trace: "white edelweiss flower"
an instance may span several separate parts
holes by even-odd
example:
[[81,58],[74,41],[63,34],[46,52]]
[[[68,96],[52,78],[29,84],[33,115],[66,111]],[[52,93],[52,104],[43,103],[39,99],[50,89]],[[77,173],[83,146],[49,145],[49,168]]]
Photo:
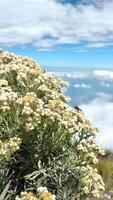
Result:
[[4,101],[2,105],[4,106],[8,106],[9,105],[8,102]]
[[105,194],[105,196],[107,199],[111,199],[111,196],[109,194]]
[[90,157],[95,158],[95,156],[94,152],[92,152],[88,155],[90,155]]
[[0,79],[0,86],[8,86],[8,81],[3,79]]
[[78,144],[77,146],[77,150],[83,150],[84,148],[82,144]]
[[33,113],[33,111],[30,107],[26,106],[25,105],[22,112],[23,116],[24,114],[29,115]]
[[27,79],[27,74],[25,72],[21,72],[17,75],[17,79],[18,81],[23,79]]
[[98,163],[98,159],[96,158],[94,158],[93,161],[94,164],[97,164]]
[[41,193],[44,192],[48,192],[47,188],[45,187],[38,187],[37,190],[37,192]]
[[22,105],[24,101],[23,98],[18,98],[16,101],[17,104]]
[[21,192],[21,196],[23,197],[24,195],[28,195],[27,194],[26,190],[25,192]]
[[88,194],[89,193],[89,189],[88,186],[84,186],[83,191],[84,189],[85,194]]
[[13,92],[10,92],[9,95],[8,100],[11,101],[15,101],[18,97],[17,93]]
[[4,92],[4,93],[0,95],[0,101],[7,101],[8,99],[8,95],[9,93],[8,92]]
[[56,199],[54,194],[53,196],[52,194],[52,200],[55,200]]
[[1,110],[4,112],[10,111],[10,106],[6,105],[7,106],[1,106]]
[[27,132],[28,131],[33,130],[34,129],[34,125],[30,122],[29,122],[25,124]]
[[20,197],[16,196],[15,200],[22,200]]
[[95,190],[92,191],[93,198],[94,197],[99,198],[99,191],[95,189]]
[[26,102],[24,103],[25,107],[29,107],[30,106],[30,102]]
[[105,155],[105,151],[102,149],[99,151],[101,155]]

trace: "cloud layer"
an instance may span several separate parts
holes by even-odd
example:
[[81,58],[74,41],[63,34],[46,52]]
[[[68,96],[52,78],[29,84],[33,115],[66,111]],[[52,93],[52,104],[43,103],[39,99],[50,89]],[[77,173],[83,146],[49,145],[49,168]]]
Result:
[[31,44],[37,48],[41,50],[47,50],[59,45],[68,44],[66,45],[73,44],[78,44],[82,41],[87,41],[88,43],[87,48],[97,47],[105,46],[109,45],[113,38],[113,1],[104,0],[104,1],[97,0],[95,5],[93,4],[89,4],[89,2],[85,0],[86,4],[63,4],[56,0],[22,0],[24,1],[16,0],[4,0],[0,2],[0,45],[6,46],[10,46],[19,45],[23,46]]
[[[112,82],[113,78],[113,70],[96,70],[92,71],[82,71],[66,72],[50,72],[51,74],[56,76],[58,77],[65,78],[63,77],[68,78],[78,79],[89,78],[96,78],[104,80],[111,80]],[[102,82],[102,86],[105,86],[105,83],[104,85]],[[105,87],[109,87],[109,85],[106,85],[107,86]]]
[[113,86],[113,71],[104,70],[76,71],[70,72],[68,68],[68,72],[52,72],[54,75],[64,79],[70,82],[70,86],[67,91],[65,91],[66,95],[70,96],[72,100],[70,104],[73,106],[79,106],[83,111],[87,117],[91,120],[94,125],[99,127],[101,131],[100,133],[97,137],[97,141],[103,148],[108,149],[112,149],[113,151],[113,92],[112,94]]
[[103,93],[98,95],[100,96],[97,98],[96,98],[89,103],[88,104],[80,105],[80,107],[88,117],[92,120],[93,124],[94,124],[99,127],[101,131],[97,138],[97,141],[103,148],[108,149],[112,149],[113,151],[113,102],[111,100],[112,96],[111,98],[110,95],[108,95]]
[[92,86],[88,84],[82,83],[80,84],[75,84],[74,86],[75,88],[79,88],[90,89]]

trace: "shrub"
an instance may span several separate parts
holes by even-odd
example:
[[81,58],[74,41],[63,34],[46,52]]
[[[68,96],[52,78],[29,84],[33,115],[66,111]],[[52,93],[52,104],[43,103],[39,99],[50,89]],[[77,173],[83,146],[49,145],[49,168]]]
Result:
[[16,195],[20,195],[22,191],[30,192],[31,196],[36,195],[37,188],[42,186],[47,187],[49,191],[56,195],[57,200],[88,199],[89,196],[99,197],[99,190],[104,189],[104,184],[94,165],[98,162],[97,155],[104,153],[99,146],[95,143],[95,138],[98,131],[85,116],[81,110],[75,109],[68,105],[68,98],[62,92],[62,87],[66,86],[65,82],[57,79],[50,75],[39,67],[39,66],[36,62],[29,58],[15,55],[7,52],[2,52],[0,56],[0,132],[1,130],[0,139],[0,170],[1,174],[0,189],[2,193],[5,186],[11,180],[9,192],[11,200],[15,199]]

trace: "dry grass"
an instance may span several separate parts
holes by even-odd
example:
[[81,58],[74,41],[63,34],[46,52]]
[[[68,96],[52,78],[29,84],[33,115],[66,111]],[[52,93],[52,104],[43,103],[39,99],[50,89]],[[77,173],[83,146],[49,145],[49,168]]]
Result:
[[110,152],[106,152],[106,156],[102,158],[99,159],[99,162],[97,166],[98,170],[104,181],[106,190],[107,191],[113,190],[113,154]]
[[97,166],[98,170],[104,181],[105,185],[105,192],[100,192],[100,197],[99,199],[95,198],[91,198],[90,200],[109,200],[107,199],[113,200],[113,153],[109,151],[107,151],[105,156],[104,157],[100,157],[99,160],[99,162]]

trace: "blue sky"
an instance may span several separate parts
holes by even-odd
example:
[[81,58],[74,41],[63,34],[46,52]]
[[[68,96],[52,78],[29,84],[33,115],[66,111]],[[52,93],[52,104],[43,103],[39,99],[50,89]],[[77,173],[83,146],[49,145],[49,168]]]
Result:
[[[57,75],[64,79],[69,80],[70,84],[69,90],[67,90],[67,95],[71,96],[74,105],[81,104],[80,106],[84,112],[91,119],[93,123],[101,128],[102,136],[101,133],[99,143],[106,148],[113,148],[113,102],[113,96],[112,92],[113,88],[113,0],[0,0],[0,47],[18,54],[25,55],[33,58],[38,61],[43,68],[54,71],[54,75]],[[92,70],[87,70],[86,68],[94,69]],[[77,71],[78,68],[83,68],[81,69]],[[102,69],[100,70],[94,70],[96,69]],[[112,69],[109,72],[108,69]]]
[[1,0],[0,3],[1,12],[0,13],[0,29],[0,47],[18,54],[26,55],[34,58],[39,61],[40,65],[44,66],[63,67],[88,68],[92,68],[113,69],[113,11],[113,0],[37,0]]
[[[110,48],[105,48],[97,50],[98,49],[93,49],[81,52],[78,51],[78,52],[70,50],[67,48],[67,50],[63,50],[62,48],[59,50],[56,49],[48,51],[39,51],[35,48],[31,46],[29,46],[25,48],[17,47],[5,47],[6,50],[11,51],[17,54],[25,55],[33,58],[38,61],[41,66],[47,67],[49,66],[54,68],[55,67],[67,67],[86,68],[96,68],[101,69],[99,68],[106,69],[113,69],[113,50]],[[66,49],[66,46],[64,46],[65,47]]]

